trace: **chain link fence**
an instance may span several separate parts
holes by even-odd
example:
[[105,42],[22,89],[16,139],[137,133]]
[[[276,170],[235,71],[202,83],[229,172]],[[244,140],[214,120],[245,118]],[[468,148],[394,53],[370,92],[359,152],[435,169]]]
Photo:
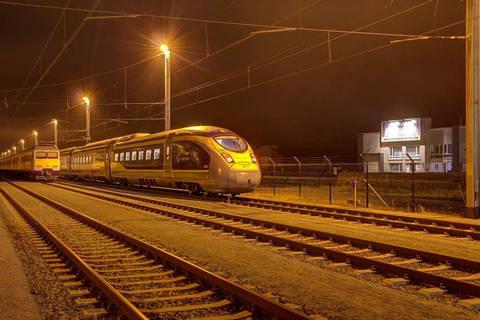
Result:
[[461,172],[415,172],[415,165],[411,166],[409,172],[372,172],[367,159],[360,156],[323,156],[325,157],[307,158],[292,157],[286,158],[260,158],[260,164],[263,178],[261,184],[253,195],[285,201],[299,201],[316,204],[331,204],[355,207],[388,208],[412,211],[430,211],[463,214],[465,209],[465,174]]

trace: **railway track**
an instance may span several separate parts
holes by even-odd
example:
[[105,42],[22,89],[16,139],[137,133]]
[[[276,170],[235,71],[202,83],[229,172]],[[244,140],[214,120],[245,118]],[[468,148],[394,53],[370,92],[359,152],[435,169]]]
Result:
[[27,210],[12,194],[0,187],[0,192],[38,233],[35,241],[45,241],[46,245],[41,245],[41,251],[53,266],[53,270],[70,290],[71,295],[77,298],[76,305],[86,305],[103,316],[103,305],[111,312],[133,319],[201,319],[208,320],[273,319],[310,319],[306,315],[267,298],[197,266],[183,259],[89,217],[83,213],[65,206],[60,203],[13,183],[8,183],[25,194],[50,207],[49,212]]
[[[419,217],[412,217],[393,214],[374,212],[368,212],[360,210],[328,207],[316,205],[299,204],[274,200],[258,199],[243,197],[228,198],[224,196],[205,197],[189,195],[179,192],[169,192],[162,190],[155,190],[155,193],[172,194],[179,197],[196,200],[201,200],[218,201],[246,207],[252,207],[276,211],[293,213],[323,218],[327,218],[347,221],[378,226],[385,226],[412,231],[420,231],[435,234],[440,234],[447,235],[452,237],[467,238],[474,240],[480,240],[480,225]],[[139,191],[139,188],[131,187],[122,187],[122,189]],[[68,185],[73,185],[65,182],[56,182]]]
[[293,254],[306,255],[308,259],[316,261],[330,260],[334,266],[352,266],[360,273],[377,272],[385,276],[385,281],[395,284],[405,284],[411,282],[422,285],[424,292],[433,292],[433,294],[442,294],[447,290],[457,295],[461,299],[462,303],[477,302],[480,295],[480,262],[476,261],[377,242],[323,232],[316,230],[292,226],[243,216],[160,200],[104,189],[82,186],[70,186],[55,183],[51,186],[90,197],[157,214],[221,231],[221,232],[272,245],[275,250],[289,249]]

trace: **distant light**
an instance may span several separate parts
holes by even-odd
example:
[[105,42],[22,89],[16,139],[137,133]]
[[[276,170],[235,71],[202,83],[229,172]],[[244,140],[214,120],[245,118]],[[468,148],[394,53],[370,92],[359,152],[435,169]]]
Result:
[[20,143],[23,143],[21,144],[25,143],[25,140],[24,139],[20,139]]
[[34,129],[32,133],[34,136],[38,136],[38,132],[35,130]]
[[90,102],[89,98],[85,96],[86,97],[82,97],[84,98],[82,99],[86,106],[90,106]]
[[58,121],[55,119],[53,119],[52,122],[55,126],[56,125],[58,124]]
[[170,58],[170,53],[171,55],[169,48],[167,44],[161,44],[160,46],[160,50],[167,59]]

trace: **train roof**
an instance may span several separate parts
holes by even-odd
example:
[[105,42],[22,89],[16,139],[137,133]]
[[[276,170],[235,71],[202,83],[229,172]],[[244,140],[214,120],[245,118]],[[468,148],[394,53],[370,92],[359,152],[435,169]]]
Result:
[[126,145],[132,143],[142,142],[159,139],[165,138],[171,134],[178,136],[187,135],[195,135],[199,136],[212,137],[220,135],[238,135],[230,130],[219,127],[213,126],[193,126],[189,127],[161,132],[148,135],[126,141],[119,141],[114,145]]
[[121,141],[128,141],[132,139],[149,135],[148,133],[135,133],[127,135],[118,137],[116,137],[97,141],[81,146],[72,147],[60,150],[64,153],[71,151],[82,151],[95,149],[100,147],[104,147],[106,145],[114,143]]
[[171,134],[178,136],[185,135],[193,135],[209,137],[213,137],[219,135],[238,135],[230,130],[214,126],[193,126],[161,132],[151,134],[147,133],[135,133],[123,136],[111,138],[94,142],[81,146],[68,148],[60,150],[61,152],[78,151],[83,151],[95,149],[109,144],[122,145],[126,145],[132,143],[142,142],[165,138]]

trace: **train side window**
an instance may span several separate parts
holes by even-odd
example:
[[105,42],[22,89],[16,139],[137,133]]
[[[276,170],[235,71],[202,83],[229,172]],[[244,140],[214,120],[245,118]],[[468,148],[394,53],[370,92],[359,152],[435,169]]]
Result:
[[117,162],[119,161],[119,154],[117,153],[115,153],[114,157],[114,161]]
[[148,149],[147,151],[146,149],[146,160],[151,160],[152,156],[152,150]]
[[203,147],[195,143],[188,141],[179,141],[173,143],[172,150],[172,169],[177,170],[208,170],[210,162],[210,157],[208,153],[203,148]]
[[132,161],[136,161],[137,159],[137,151],[132,151],[132,156],[131,154],[132,160]]
[[58,153],[56,152],[48,152],[48,158],[51,159],[57,159],[58,157]]
[[125,157],[124,159],[125,155],[124,152],[121,152],[120,155],[120,161],[124,161]]
[[144,150],[140,150],[139,152],[138,150],[138,160],[143,160],[144,158]]
[[92,155],[90,155],[89,154],[87,163],[92,163]]
[[161,153],[160,148],[156,148],[155,150],[154,148],[154,160],[159,160],[161,155]]
[[131,153],[130,152],[126,152],[125,155],[125,161],[130,161],[131,157]]

